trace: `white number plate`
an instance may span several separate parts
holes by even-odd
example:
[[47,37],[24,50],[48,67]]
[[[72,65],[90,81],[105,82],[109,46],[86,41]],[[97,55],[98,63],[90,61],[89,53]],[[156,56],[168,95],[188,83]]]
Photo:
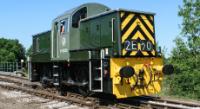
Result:
[[127,40],[126,42],[125,40],[124,47],[126,51],[137,51],[139,50],[144,51],[152,51],[153,49],[153,45],[150,41],[142,40],[141,41],[131,40],[132,41]]

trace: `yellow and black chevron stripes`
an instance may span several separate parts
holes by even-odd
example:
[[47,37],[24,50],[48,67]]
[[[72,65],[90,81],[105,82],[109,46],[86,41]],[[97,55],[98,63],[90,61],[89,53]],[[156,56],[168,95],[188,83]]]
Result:
[[[125,56],[154,56],[155,54],[155,40],[154,35],[154,20],[153,15],[143,14],[128,12],[122,12],[120,13],[121,21],[121,35],[122,51],[122,55]],[[137,40],[139,43],[139,41],[144,40],[150,41],[153,45],[153,50],[151,51],[142,51],[140,48],[140,44],[138,43],[138,51],[126,51],[124,47],[123,47],[126,40]]]

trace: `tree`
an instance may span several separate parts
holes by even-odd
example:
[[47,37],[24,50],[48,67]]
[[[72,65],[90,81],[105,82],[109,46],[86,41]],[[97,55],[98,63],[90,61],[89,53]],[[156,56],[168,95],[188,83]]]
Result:
[[200,0],[183,0],[184,4],[182,8],[180,6],[179,17],[180,15],[183,19],[182,28],[182,32],[183,36],[187,38],[188,45],[191,55],[196,59],[192,60],[194,61],[194,65],[197,67],[199,59],[200,51],[200,10]]
[[22,43],[21,45],[18,40],[14,39],[16,40],[8,39],[0,38],[0,62],[12,62],[16,61],[20,62],[21,59],[25,59],[25,50],[23,46],[22,47]]
[[[190,60],[187,61],[191,62],[188,64],[193,68],[191,69],[195,70],[199,67],[200,63],[200,10],[200,0],[183,0],[184,5],[182,6],[184,7],[180,7],[179,16],[181,16],[183,18],[182,29],[182,33],[183,37],[186,37],[187,42],[185,43],[186,47],[188,47],[189,52],[188,56],[189,55]],[[182,51],[185,53],[188,53],[186,52]]]
[[178,15],[183,18],[183,21],[181,27],[182,31],[180,36],[182,36],[175,39],[176,47],[172,50],[172,54],[170,58],[169,59],[169,63],[173,64],[175,68],[175,74],[173,75],[174,79],[166,79],[170,85],[170,94],[184,96],[192,98],[200,99],[200,66],[200,16],[200,0],[183,0],[183,5],[180,9]]
[[26,52],[26,57],[33,55],[32,54],[32,48],[33,50],[32,46],[33,45],[31,45]]

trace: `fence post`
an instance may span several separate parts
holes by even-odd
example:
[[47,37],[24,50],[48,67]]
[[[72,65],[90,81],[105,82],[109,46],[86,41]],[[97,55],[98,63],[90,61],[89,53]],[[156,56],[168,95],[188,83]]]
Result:
[[33,80],[32,75],[32,68],[31,57],[28,56],[27,60],[28,66],[28,76],[29,80],[33,81],[31,80]]
[[22,59],[21,59],[21,72],[23,69],[24,60]]
[[6,70],[6,63],[4,63],[4,73]]
[[2,71],[2,63],[0,61],[0,67],[1,65],[0,71]]
[[5,64],[4,62],[3,64],[3,71],[2,69],[3,73],[5,69],[4,70]]
[[12,62],[12,72],[14,72],[14,62]]
[[16,71],[18,71],[18,62],[16,62]]
[[5,64],[5,72],[7,72],[7,61]]
[[8,72],[8,62],[6,62],[6,72]]

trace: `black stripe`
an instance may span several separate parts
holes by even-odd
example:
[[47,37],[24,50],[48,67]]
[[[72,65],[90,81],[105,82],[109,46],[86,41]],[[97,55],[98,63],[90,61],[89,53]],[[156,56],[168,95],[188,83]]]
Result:
[[[152,25],[153,26],[154,26],[154,22],[155,21],[151,20],[150,15],[145,15],[146,17]],[[152,15],[152,17],[153,17],[153,16]]]
[[[149,40],[153,45],[153,43],[147,36],[142,29],[138,26],[138,31],[140,31],[140,32],[146,40]],[[154,42],[155,44],[155,39]]]
[[[128,13],[124,13],[123,17],[121,19],[121,23],[122,22],[126,19],[129,14]],[[119,16],[121,17],[121,15]]]
[[136,55],[137,56],[144,56],[140,50],[139,49]]
[[149,30],[149,32],[154,39],[154,34],[150,29],[148,26],[141,17],[140,15],[139,17],[138,17],[142,24],[144,25],[147,30],[148,32]]
[[130,34],[127,38],[126,40],[131,40],[134,35],[135,35],[139,28],[139,26],[136,26],[136,27]]
[[125,33],[135,21],[137,18],[136,14],[129,22],[121,32],[122,35],[121,38]]
[[153,56],[152,52],[151,54],[152,51],[148,51],[146,52],[150,55],[148,56]]
[[132,51],[127,51],[127,52],[124,56],[128,57],[128,55],[129,57]]

